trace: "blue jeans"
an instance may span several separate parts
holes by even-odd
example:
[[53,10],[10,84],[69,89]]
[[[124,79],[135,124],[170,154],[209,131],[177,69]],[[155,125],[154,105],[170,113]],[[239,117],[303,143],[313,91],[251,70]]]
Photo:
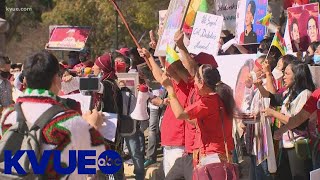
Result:
[[250,157],[251,161],[250,162],[250,172],[249,176],[250,180],[271,180],[273,179],[271,175],[268,171],[268,167],[267,162],[266,160],[262,162],[262,163],[257,166],[256,165],[256,156],[252,155]]
[[148,145],[146,153],[147,160],[148,159],[156,161],[157,155],[157,147],[159,143],[159,110],[157,109],[151,109],[150,107],[150,115],[149,124],[149,128],[148,133],[149,131],[148,141]]
[[144,164],[145,158],[144,159],[145,147],[145,140],[144,135],[140,129],[140,123],[138,120],[137,124],[138,124],[137,128],[136,133],[131,136],[127,137],[124,138],[127,145],[128,149],[133,161],[134,167],[134,173],[136,176],[136,180],[144,180],[145,176]]

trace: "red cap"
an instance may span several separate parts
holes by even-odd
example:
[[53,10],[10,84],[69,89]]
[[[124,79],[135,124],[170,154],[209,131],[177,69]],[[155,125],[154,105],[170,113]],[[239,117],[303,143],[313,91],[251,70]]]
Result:
[[142,92],[148,92],[148,87],[144,84],[140,84],[139,87],[139,91]]
[[212,66],[214,68],[218,68],[218,65],[215,59],[212,55],[202,52],[200,53],[196,56],[194,58],[196,62],[202,65],[204,64],[208,64]]
[[127,56],[125,57],[129,56],[129,53],[130,49],[128,48],[122,48],[118,50],[115,51],[123,55],[123,56]]

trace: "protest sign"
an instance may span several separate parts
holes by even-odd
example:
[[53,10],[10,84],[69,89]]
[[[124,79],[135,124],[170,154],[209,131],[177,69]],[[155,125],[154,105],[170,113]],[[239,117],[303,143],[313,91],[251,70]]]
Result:
[[310,43],[313,42],[319,41],[319,37],[318,18],[319,14],[318,3],[313,3],[311,4],[307,4],[305,5],[288,8],[288,22],[290,39],[292,46],[293,52],[302,51],[306,51]]
[[174,34],[177,32],[176,31],[180,30],[184,21],[186,12],[190,2],[190,0],[171,0],[169,6],[166,18],[163,29],[163,31],[159,39],[155,52],[155,56],[165,56],[166,54],[166,48],[168,44],[171,48],[175,46],[174,38]]
[[167,10],[162,10],[160,11],[159,12],[159,29],[163,29],[164,24],[167,12]]
[[254,60],[255,58],[256,60],[256,54],[244,54],[240,55],[236,55],[216,56],[215,58],[219,66],[218,69],[220,73],[223,82],[227,84],[233,89],[235,94],[237,94],[237,96],[235,96],[236,103],[238,108],[240,107],[243,101],[244,97],[245,80],[248,75],[253,68]]
[[75,51],[79,51],[84,48],[86,42],[90,32],[91,27],[80,27],[64,26],[58,27],[57,25],[52,31],[48,45],[46,48],[50,50],[58,50]]
[[223,16],[223,24],[222,29],[224,30],[228,30],[232,33],[234,34],[235,33],[236,23],[236,18],[237,4],[238,0],[216,0],[215,4],[216,14],[216,15]]
[[266,27],[257,22],[257,21],[266,16],[267,12],[268,1],[266,0],[242,0],[238,1],[237,15],[236,26],[236,34],[237,40],[239,45],[248,44],[256,44],[263,40],[266,33]]
[[195,54],[199,54],[200,52],[204,52],[213,55],[217,55],[218,53],[219,48],[218,46],[222,27],[223,17],[206,13],[201,12],[197,12],[197,14],[191,37],[189,46],[188,47],[189,52]]
[[320,178],[320,168],[315,170],[314,170],[310,172],[310,180],[319,180]]
[[293,52],[291,41],[289,29],[288,19],[287,21],[284,35],[285,45],[286,43],[287,52],[288,54],[292,54]]
[[110,141],[115,142],[116,137],[116,133],[118,121],[118,115],[113,113],[109,113],[103,112],[103,123],[101,127],[100,126],[99,131],[104,138]]
[[135,72],[131,73],[116,73],[116,74],[118,78],[118,82],[119,84],[121,83],[123,87],[128,87],[135,96],[137,96],[138,93],[137,88],[137,87],[139,83],[139,74]]
[[91,96],[87,96],[80,94],[82,93],[78,93],[76,94],[64,95],[60,97],[65,98],[69,98],[75,100],[79,102],[81,106],[81,109],[82,113],[85,113],[90,110]]
[[73,78],[72,79],[72,80],[68,82],[61,82],[61,90],[64,94],[68,94],[75,91],[79,90],[80,82],[79,83],[80,79],[77,77]]

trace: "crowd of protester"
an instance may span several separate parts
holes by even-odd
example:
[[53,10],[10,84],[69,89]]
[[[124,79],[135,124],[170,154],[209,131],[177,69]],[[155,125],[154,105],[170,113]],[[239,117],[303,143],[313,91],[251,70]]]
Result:
[[[310,178],[309,172],[320,167],[319,125],[320,121],[320,90],[316,88],[309,66],[316,65],[320,56],[320,42],[311,42],[304,57],[288,54],[282,55],[278,49],[271,46],[272,38],[266,38],[258,44],[245,46],[233,45],[225,51],[219,49],[219,55],[246,54],[258,54],[251,71],[246,77],[245,86],[244,102],[238,106],[233,98],[234,93],[230,86],[221,81],[218,65],[213,56],[205,53],[190,54],[185,45],[183,31],[177,31],[174,38],[179,51],[181,59],[169,65],[165,57],[159,57],[160,66],[153,54],[157,42],[151,40],[149,48],[122,48],[113,52],[106,52],[94,60],[88,47],[78,52],[69,52],[67,60],[58,61],[56,57],[47,51],[36,52],[25,60],[23,64],[13,64],[7,56],[0,56],[0,74],[1,135],[3,136],[7,130],[15,125],[18,113],[12,113],[21,109],[27,122],[32,124],[45,112],[57,105],[63,107],[63,112],[58,113],[42,130],[43,137],[42,149],[53,149],[62,151],[92,149],[102,152],[107,149],[115,150],[125,158],[131,158],[134,166],[135,178],[139,180],[145,177],[146,168],[157,162],[157,150],[160,141],[163,152],[162,173],[157,174],[157,179],[192,179],[194,168],[212,163],[236,161],[238,153],[234,149],[242,144],[234,144],[232,128],[235,114],[242,112],[253,115],[257,123],[241,124],[245,132],[241,140],[246,145],[243,149],[250,158],[249,178],[253,180],[270,179],[281,179],[306,180]],[[153,77],[161,86],[160,88],[150,87],[148,83],[149,79],[140,73],[138,91],[149,93],[148,110],[150,118],[136,123],[136,130],[132,135],[121,136],[118,128],[115,142],[104,141],[98,130],[102,124],[102,115],[99,111],[118,114],[120,120],[134,111],[137,97],[127,88],[125,82],[117,80],[117,73],[138,73],[137,65],[144,63],[144,59],[150,63]],[[71,92],[64,92],[61,84],[70,82],[74,79],[88,76],[99,77],[101,89],[92,95],[94,111],[82,112],[78,102],[60,96],[70,94],[81,93],[79,89]],[[257,163],[257,142],[261,120],[265,116],[272,118],[271,124],[266,125],[272,127],[277,163],[277,171],[269,173],[267,159]],[[60,178],[64,176],[56,173],[51,165],[48,170],[47,178]],[[124,168],[114,175],[114,179],[124,179]],[[220,39],[221,45],[234,37],[230,34]],[[270,98],[270,107],[265,107],[262,102],[264,98]],[[148,144],[146,148],[144,131],[148,128]],[[75,172],[69,178],[84,178]],[[64,161],[70,156],[66,153],[61,156]],[[122,103],[129,97],[134,99],[128,103]],[[300,48],[295,43],[295,48]],[[123,123],[119,127],[127,125]]]

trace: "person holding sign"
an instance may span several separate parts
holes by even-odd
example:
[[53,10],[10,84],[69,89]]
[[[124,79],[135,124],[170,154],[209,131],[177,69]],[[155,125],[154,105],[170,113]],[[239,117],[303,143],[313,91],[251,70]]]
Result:
[[248,4],[246,12],[245,25],[246,27],[244,32],[242,34],[241,32],[240,40],[240,44],[244,44],[257,43],[257,35],[253,30],[254,17],[256,9],[256,6],[255,1],[251,0]]

